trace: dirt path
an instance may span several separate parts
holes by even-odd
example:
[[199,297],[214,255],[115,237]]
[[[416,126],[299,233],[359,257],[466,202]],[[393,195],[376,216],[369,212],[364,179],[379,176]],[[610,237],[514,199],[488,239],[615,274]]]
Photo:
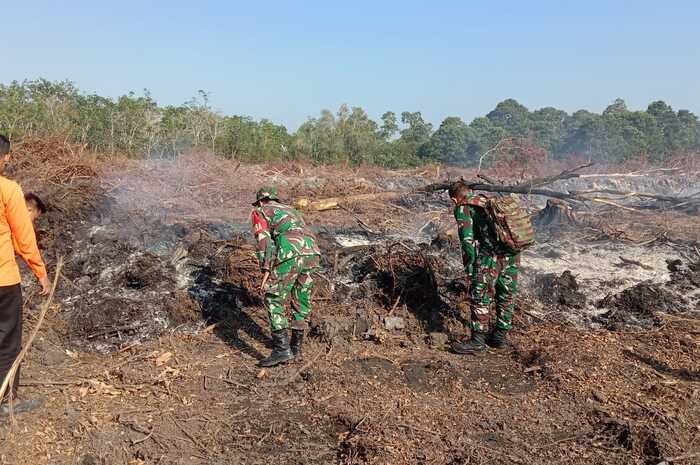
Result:
[[[308,345],[304,360],[261,372],[256,366],[256,357],[236,349],[236,343],[217,330],[191,335],[174,333],[110,356],[68,352],[47,334],[25,367],[24,378],[29,393],[48,397],[45,410],[19,417],[17,426],[0,426],[3,443],[2,463],[9,464],[166,464],[299,463],[444,463],[658,463],[662,457],[682,456],[696,449],[700,412],[697,408],[700,373],[697,321],[690,332],[686,322],[669,320],[660,331],[639,333],[590,332],[555,326],[533,327],[515,334],[514,347],[475,359],[396,341],[380,344],[357,341],[342,348],[314,342]],[[258,354],[268,351],[255,332],[239,334]],[[257,313],[250,320],[263,324]]]

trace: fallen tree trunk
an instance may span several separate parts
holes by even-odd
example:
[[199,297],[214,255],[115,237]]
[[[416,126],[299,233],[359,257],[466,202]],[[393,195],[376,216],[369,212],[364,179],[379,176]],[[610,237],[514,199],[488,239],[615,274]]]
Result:
[[[587,163],[571,169],[563,171],[556,175],[531,179],[514,185],[504,185],[498,184],[484,175],[479,175],[487,182],[461,180],[474,190],[488,192],[504,193],[528,195],[539,195],[570,202],[594,202],[634,211],[634,209],[617,203],[610,199],[600,198],[594,194],[605,194],[616,195],[622,198],[636,197],[671,203],[677,206],[700,204],[700,192],[684,197],[679,197],[610,189],[597,189],[562,192],[540,187],[561,180],[583,177],[578,171],[584,168],[592,166],[594,163]],[[337,197],[313,201],[307,198],[298,199],[295,203],[296,208],[314,211],[321,211],[339,208],[340,204],[365,201],[390,199],[412,194],[428,193],[448,190],[454,182],[440,182],[429,184],[416,190],[405,192],[393,191]]]
[[[588,199],[579,197],[578,195],[566,192],[561,192],[548,189],[536,188],[532,188],[529,184],[525,185],[498,185],[465,181],[471,189],[488,192],[513,193],[527,195],[539,195],[566,200],[584,201]],[[452,183],[436,183],[428,185],[418,190],[414,191],[415,193],[434,192],[448,189]]]
[[338,208],[341,203],[349,203],[362,201],[381,200],[396,198],[406,194],[406,192],[390,191],[367,194],[360,194],[341,197],[335,197],[312,201],[307,198],[303,198],[297,199],[294,203],[295,207],[303,210],[316,211],[323,211]]
[[657,174],[678,173],[680,170],[680,168],[659,168],[646,171],[640,171],[625,173],[599,173],[583,174],[578,177],[585,178],[616,178],[639,177],[643,177],[652,175]]
[[570,193],[578,196],[582,196],[588,194],[604,194],[617,195],[625,197],[635,197],[646,198],[661,201],[675,203],[700,202],[700,191],[685,197],[678,197],[631,191],[622,191],[611,189],[590,189],[592,190],[576,191],[570,191]]
[[[481,190],[493,192],[504,192],[525,194],[534,193],[534,188],[561,180],[576,178],[582,175],[576,171],[595,165],[590,162],[578,166],[572,169],[565,170],[556,175],[529,179],[513,185],[508,185],[498,184],[493,180],[483,174],[479,174],[478,177],[486,181],[486,184],[477,182],[473,182],[462,179],[461,181],[467,183],[473,190]],[[448,189],[453,182],[442,182],[428,185],[418,190],[420,192],[431,192]],[[509,190],[494,190],[497,188],[504,188]],[[557,192],[547,190],[545,192]],[[538,195],[550,195],[542,193]],[[565,193],[558,193],[564,195],[569,195]]]
[[[378,193],[353,195],[342,197],[335,197],[312,201],[306,198],[297,199],[294,203],[295,207],[302,210],[311,211],[322,211],[340,208],[341,204],[365,201],[378,200],[384,200],[396,198],[406,195],[415,194],[421,194],[449,189],[450,183],[434,183],[414,191],[405,192],[397,191],[390,191]],[[470,183],[471,189],[489,192],[512,193],[527,195],[541,195],[571,201],[584,201],[585,199],[573,194],[545,189],[534,189],[529,186],[518,186],[496,185],[481,183]]]

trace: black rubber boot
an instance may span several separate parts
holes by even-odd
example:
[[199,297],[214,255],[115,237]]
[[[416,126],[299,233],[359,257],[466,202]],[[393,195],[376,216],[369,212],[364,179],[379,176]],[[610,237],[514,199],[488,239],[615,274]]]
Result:
[[273,350],[270,356],[260,361],[259,365],[262,367],[271,367],[288,361],[294,358],[294,356],[290,349],[288,333],[287,329],[272,332]]
[[302,348],[304,336],[304,330],[300,329],[294,329],[293,327],[290,345],[291,350],[295,357],[302,357]]
[[483,352],[487,349],[486,342],[486,337],[485,333],[476,332],[472,332],[471,338],[469,340],[461,342],[456,342],[451,345],[452,351],[458,354],[477,354]]
[[[13,414],[19,414],[29,412],[37,409],[43,406],[44,402],[44,399],[38,398],[34,398],[30,399],[22,400],[17,400],[13,401],[13,406],[12,410]],[[10,407],[6,401],[0,407],[0,418],[6,417],[10,415]]]
[[492,331],[487,339],[487,343],[490,347],[499,349],[505,347],[507,343],[507,338],[508,330],[503,329],[497,328]]

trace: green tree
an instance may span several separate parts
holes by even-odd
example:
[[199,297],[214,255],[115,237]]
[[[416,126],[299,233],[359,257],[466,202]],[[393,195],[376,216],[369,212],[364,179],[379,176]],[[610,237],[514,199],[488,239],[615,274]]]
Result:
[[380,137],[386,141],[392,140],[399,132],[399,127],[397,118],[394,112],[389,111],[384,113],[381,117],[382,123],[380,129]]
[[477,161],[480,156],[501,142],[501,141],[509,136],[508,132],[504,128],[494,125],[491,120],[485,117],[477,117],[470,124],[474,138],[473,142],[470,149],[470,159]]
[[546,149],[552,153],[556,151],[557,147],[565,133],[566,126],[569,115],[564,111],[556,109],[552,107],[547,107],[531,112],[530,119],[531,130],[539,146]]
[[429,142],[432,131],[432,125],[424,120],[420,112],[402,112],[401,117],[402,122],[406,127],[400,131],[399,143],[401,150],[407,153],[414,153],[420,156],[424,156],[424,151],[427,143]]
[[475,137],[471,128],[459,117],[448,117],[442,122],[440,126],[432,135],[426,147],[425,155],[441,162],[465,165],[472,163],[473,149],[473,145],[475,141]]
[[346,121],[343,130],[344,148],[349,157],[351,162],[355,164],[364,163],[371,163],[374,155],[379,145],[383,142],[378,132],[378,126],[376,122],[372,121],[364,110],[359,107],[353,107],[351,112]]
[[679,110],[677,114],[679,123],[679,131],[677,135],[682,152],[689,153],[693,152],[697,153],[700,152],[700,122],[695,114],[687,110]]
[[31,98],[29,90],[25,84],[14,81],[7,85],[0,85],[0,130],[12,140],[25,135],[31,135],[36,112],[31,103]]
[[326,110],[302,124],[295,134],[290,134],[285,127],[264,119],[258,121],[244,115],[223,116],[213,109],[207,92],[199,91],[195,97],[181,105],[164,107],[157,104],[146,90],[140,95],[130,93],[114,99],[80,92],[71,81],[36,80],[0,84],[0,131],[14,139],[57,135],[87,146],[97,152],[122,153],[134,156],[172,156],[194,146],[225,156],[245,160],[279,160],[302,157],[317,163],[373,164],[391,167],[416,165],[429,158],[451,163],[472,164],[484,153],[506,139],[513,151],[527,146],[533,154],[540,146],[559,158],[577,155],[613,162],[644,154],[654,161],[662,161],[676,154],[696,154],[700,152],[700,120],[688,110],[675,111],[663,101],[651,102],[645,111],[629,111],[623,99],[617,99],[600,114],[582,110],[569,115],[551,106],[531,112],[513,99],[504,100],[484,117],[475,118],[468,126],[460,118],[446,118],[435,133],[419,112],[403,112],[400,126],[393,111],[384,113],[379,124],[372,120],[362,108],[342,105],[336,113]]
[[629,111],[627,107],[626,103],[623,98],[618,98],[603,111],[603,116],[614,114],[623,114]]
[[494,126],[505,129],[509,135],[516,137],[527,137],[530,131],[531,126],[530,121],[530,114],[527,108],[513,99],[507,99],[497,104],[496,108],[486,115]]
[[571,115],[571,117],[565,122],[564,135],[559,143],[555,154],[560,158],[574,154],[587,156],[592,158],[595,153],[600,151],[602,141],[605,136],[605,125],[601,115],[590,112],[586,110],[579,110]]
[[74,112],[72,112],[72,124],[74,140],[81,144],[87,145],[97,152],[110,152],[113,146],[110,136],[111,136],[111,115],[115,110],[114,102],[110,99],[93,94],[91,95],[80,95],[75,98],[74,107]]

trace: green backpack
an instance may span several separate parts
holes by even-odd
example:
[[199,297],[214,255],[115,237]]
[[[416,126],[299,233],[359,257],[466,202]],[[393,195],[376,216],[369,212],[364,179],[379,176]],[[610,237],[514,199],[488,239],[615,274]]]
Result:
[[517,253],[521,252],[530,246],[535,243],[535,232],[529,214],[522,208],[517,200],[512,196],[503,196],[501,197],[489,198],[484,208],[492,220],[493,230],[499,243],[512,253]]

